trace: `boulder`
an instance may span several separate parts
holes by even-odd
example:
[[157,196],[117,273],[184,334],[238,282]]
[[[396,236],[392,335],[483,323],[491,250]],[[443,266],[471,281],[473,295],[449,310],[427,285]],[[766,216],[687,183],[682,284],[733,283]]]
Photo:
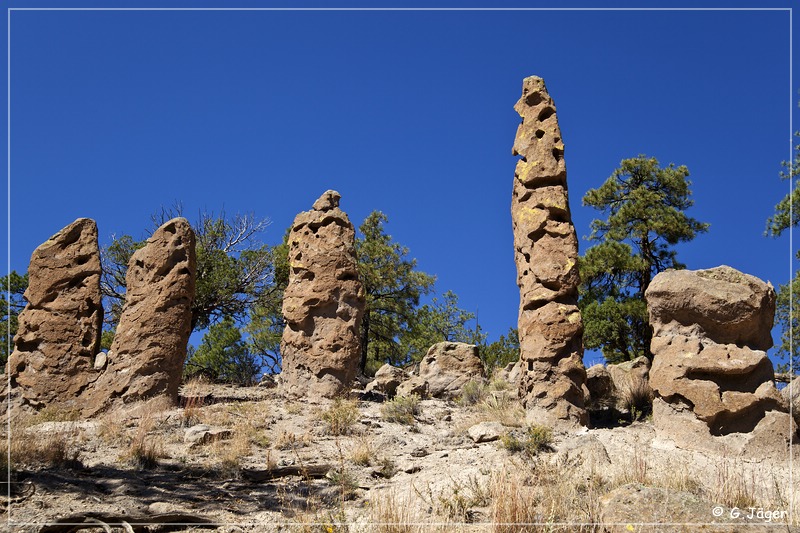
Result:
[[284,293],[283,312],[286,322],[281,342],[282,366],[280,390],[289,397],[334,397],[348,390],[355,379],[361,356],[360,328],[365,306],[365,293],[359,278],[355,253],[355,231],[347,216],[339,207],[340,195],[335,191],[328,190],[314,203],[312,210],[298,214],[294,221],[289,236],[289,281]]
[[421,398],[428,398],[428,382],[419,376],[411,376],[410,378],[403,382],[396,388],[395,395],[399,397],[407,397],[415,394]]
[[395,367],[389,364],[384,364],[376,373],[372,381],[367,384],[365,392],[369,393],[374,392],[379,392],[385,394],[388,398],[393,398],[398,387],[407,377],[406,373],[400,368]]
[[768,350],[772,345],[771,331],[775,309],[776,296],[772,286],[751,275],[743,274],[727,265],[705,270],[668,270],[657,275],[652,281],[646,293],[650,322],[654,329],[654,337],[665,337],[672,334],[680,334],[691,337],[701,337],[718,344],[732,344],[757,350]]
[[228,429],[216,427],[212,427],[204,424],[197,424],[185,430],[184,437],[184,443],[192,447],[204,445],[220,440],[228,439],[232,437],[232,431]]
[[579,279],[577,266],[578,243],[569,208],[563,143],[554,104],[541,78],[533,76],[523,80],[523,94],[514,107],[522,119],[517,131],[512,154],[520,157],[516,166],[511,209],[520,304],[518,326],[521,356],[520,396],[528,410],[542,411],[544,417],[585,426],[588,422],[582,390],[585,376],[582,360],[582,323],[577,304]]
[[474,425],[469,428],[467,432],[472,441],[476,443],[491,442],[499,439],[505,432],[503,425],[498,422],[485,421]]
[[27,304],[19,315],[18,330],[14,340],[14,349],[8,360],[7,369],[10,375],[12,397],[15,404],[40,409],[49,405],[65,409],[80,408],[81,402],[77,399],[98,377],[95,367],[95,358],[99,350],[103,316],[100,287],[101,267],[96,222],[87,218],[81,218],[68,225],[38,247],[32,254],[28,270],[29,284],[24,294]]
[[[634,483],[618,487],[600,498],[600,521],[604,531],[611,533],[628,533],[632,531],[657,531],[667,533],[677,533],[687,531],[704,531],[722,533],[733,531],[744,531],[747,526],[731,519],[729,509],[724,509],[721,517],[717,517],[711,512],[715,507],[714,503],[699,498],[691,493],[642,485]],[[651,529],[653,524],[658,524],[657,529]]]
[[503,369],[496,370],[492,377],[502,380],[515,387],[518,388],[521,379],[522,371],[520,361],[509,362]]
[[106,368],[87,395],[84,414],[93,415],[115,403],[127,403],[164,395],[175,404],[177,400],[191,326],[196,270],[195,235],[188,221],[182,218],[175,218],[160,226],[147,241],[144,247],[136,251],[129,260],[126,278],[127,289],[125,302],[108,357]]
[[615,384],[608,369],[601,364],[597,364],[586,370],[586,380],[585,385],[589,393],[589,397],[586,403],[593,408],[614,407],[616,400],[616,389]]
[[613,382],[614,386],[618,389],[623,389],[628,383],[638,381],[648,383],[651,366],[650,360],[644,356],[640,356],[633,360],[615,364],[609,364],[606,368]]
[[440,342],[430,347],[426,355],[421,361],[419,369],[419,376],[428,382],[428,393],[433,397],[451,399],[457,397],[460,393],[462,388],[468,381],[477,379],[482,380],[485,376],[483,364],[478,355],[477,346],[458,342]]
[[[779,419],[787,419],[785,403],[773,382],[774,377],[772,364],[763,350],[771,345],[770,331],[773,321],[775,296],[771,286],[728,267],[698,271],[669,271],[657,274],[646,293],[651,326],[654,332],[651,348],[654,358],[650,373],[650,384],[655,394],[653,417],[658,434],[689,446],[714,448],[713,437],[753,433],[769,413],[774,412]],[[741,442],[752,440],[753,436],[749,436],[734,446],[734,439],[718,440],[718,445],[741,450]],[[789,428],[789,421],[783,426]]]

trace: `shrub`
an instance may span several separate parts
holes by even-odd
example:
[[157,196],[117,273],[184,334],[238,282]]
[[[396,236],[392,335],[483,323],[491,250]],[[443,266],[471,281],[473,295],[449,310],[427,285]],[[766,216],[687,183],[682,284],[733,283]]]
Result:
[[410,425],[415,424],[415,416],[420,414],[420,397],[415,394],[405,397],[397,397],[383,405],[381,411],[383,419],[389,422],[393,422]]
[[514,453],[521,452],[530,457],[536,456],[540,452],[549,448],[553,440],[552,429],[544,426],[532,425],[527,428],[524,433],[520,436],[515,432],[511,432],[501,436],[501,443],[509,452]]
[[653,392],[647,381],[639,376],[631,376],[624,384],[618,394],[618,404],[619,408],[629,412],[631,421],[635,421],[649,414],[652,410]]
[[487,394],[487,387],[481,381],[471,380],[464,384],[457,400],[458,405],[469,406],[474,405],[483,400]]
[[330,408],[321,415],[322,420],[326,423],[325,432],[331,435],[344,435],[351,432],[353,424],[359,419],[360,415],[355,401],[338,398],[336,398]]

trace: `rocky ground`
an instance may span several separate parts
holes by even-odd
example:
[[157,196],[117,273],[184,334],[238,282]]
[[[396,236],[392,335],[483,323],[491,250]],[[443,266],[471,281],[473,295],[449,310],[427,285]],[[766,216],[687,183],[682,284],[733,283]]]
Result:
[[[46,410],[33,417],[13,416],[11,440],[12,476],[10,499],[4,495],[4,512],[11,531],[60,532],[91,528],[98,531],[431,531],[800,531],[800,517],[788,518],[791,504],[797,511],[800,498],[790,487],[788,453],[786,460],[728,457],[677,448],[672,442],[657,438],[648,419],[603,429],[555,433],[527,419],[514,394],[497,382],[487,387],[468,387],[458,401],[404,399],[386,402],[360,400],[300,401],[283,400],[275,390],[191,384],[183,387],[184,407],[172,407],[155,400],[88,421],[74,420],[74,413]],[[800,464],[800,453],[795,452],[794,465]]]

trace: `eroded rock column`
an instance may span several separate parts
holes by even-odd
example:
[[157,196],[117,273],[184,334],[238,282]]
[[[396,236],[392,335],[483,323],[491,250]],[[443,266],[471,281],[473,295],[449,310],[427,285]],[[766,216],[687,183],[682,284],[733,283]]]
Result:
[[15,348],[8,361],[12,392],[15,404],[26,405],[38,409],[51,405],[66,409],[77,408],[77,397],[98,377],[93,368],[94,358],[99,349],[103,315],[100,287],[101,267],[96,222],[87,218],[81,218],[61,230],[33,251],[28,271],[30,284],[24,294],[28,303],[19,316],[18,332],[14,340]]
[[582,360],[582,322],[577,304],[579,279],[577,267],[578,248],[576,233],[572,224],[568,202],[564,148],[553,102],[541,78],[533,76],[523,80],[523,94],[514,107],[522,119],[515,138],[513,155],[521,157],[516,166],[511,209],[515,247],[515,255],[520,293],[519,328],[522,374],[520,394],[527,409],[541,412],[548,417],[586,424],[588,420],[581,387],[586,375]]
[[165,223],[152,234],[145,246],[134,253],[129,262],[126,278],[126,300],[109,354],[107,366],[87,397],[84,413],[91,415],[119,401],[126,403],[161,396],[176,400],[178,394],[191,326],[191,308],[194,296],[196,270],[195,235],[188,221],[182,218],[175,218]]
[[288,285],[284,293],[283,314],[287,323],[281,342],[282,367],[281,390],[291,397],[310,396],[332,397],[349,389],[356,375],[361,354],[360,329],[365,306],[364,290],[358,276],[355,248],[355,231],[347,216],[339,207],[340,195],[335,191],[326,191],[313,205],[312,210],[298,214],[294,221],[289,237],[289,255],[290,271]]
[[[651,346],[654,358],[649,381],[655,392],[653,418],[657,432],[681,444],[698,445],[703,437],[720,437],[749,434],[748,438],[775,439],[781,437],[775,428],[783,428],[783,442],[775,442],[778,451],[787,444],[791,434],[787,406],[774,385],[773,365],[764,352],[772,346],[771,331],[775,308],[775,292],[770,284],[726,266],[704,270],[672,270],[660,273],[654,278],[646,293],[651,327],[654,331]],[[718,440],[717,446],[727,445],[725,440]],[[769,443],[761,442],[759,446],[764,447]]]

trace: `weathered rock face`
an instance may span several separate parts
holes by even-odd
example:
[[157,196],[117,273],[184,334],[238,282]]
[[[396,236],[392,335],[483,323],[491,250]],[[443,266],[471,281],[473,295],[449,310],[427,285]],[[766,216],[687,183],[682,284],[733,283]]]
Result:
[[693,271],[685,270],[672,270],[660,274],[651,282],[646,295],[651,324],[654,328],[654,337],[680,334],[707,338],[717,344],[734,344],[757,350],[768,350],[772,345],[771,330],[773,323],[776,296],[772,286],[753,276],[744,274],[728,266],[722,266],[711,269]]
[[582,323],[577,304],[579,279],[577,267],[578,247],[576,233],[572,224],[568,202],[564,148],[553,102],[541,78],[529,77],[523,81],[523,95],[514,107],[522,118],[514,143],[513,154],[521,157],[516,166],[511,209],[515,244],[515,255],[520,293],[519,332],[522,368],[520,392],[527,409],[543,409],[556,418],[586,424],[588,419],[584,408],[582,386],[586,376],[582,361]]
[[9,359],[7,367],[11,377],[12,391],[17,388],[19,396],[14,401],[37,409],[50,405],[56,405],[68,409],[77,407],[77,397],[98,377],[93,369],[95,356],[99,350],[103,313],[100,288],[101,267],[96,222],[87,218],[81,218],[64,228],[33,251],[28,271],[30,284],[24,294],[28,303],[20,315],[14,350]]
[[419,376],[428,382],[429,394],[434,397],[445,398],[454,398],[461,392],[461,388],[469,381],[475,379],[482,380],[485,376],[483,364],[478,355],[477,346],[458,342],[441,342],[432,346],[420,363]]
[[134,253],[129,262],[126,278],[126,299],[113,342],[108,354],[106,368],[88,395],[84,413],[92,415],[119,401],[127,403],[157,396],[166,396],[173,400],[177,399],[191,326],[191,308],[194,296],[196,271],[195,236],[190,224],[183,217],[168,221],[155,231],[145,246]]
[[607,368],[601,364],[597,364],[587,369],[587,378],[585,384],[589,394],[589,398],[585,400],[587,407],[591,407],[597,409],[605,407],[611,407],[615,406],[617,390],[613,379]]
[[651,324],[654,330],[651,348],[654,358],[649,382],[655,392],[654,425],[667,434],[676,419],[671,415],[690,411],[697,420],[703,422],[712,436],[752,432],[769,411],[786,412],[786,407],[772,381],[774,377],[772,364],[763,351],[771,346],[770,332],[775,308],[775,293],[771,286],[753,277],[724,266],[707,270],[693,271],[669,271],[657,274],[646,293]]
[[387,364],[383,364],[375,374],[374,379],[367,384],[364,392],[372,392],[374,391],[384,393],[389,398],[394,397],[398,386],[408,377],[403,369]]
[[339,207],[340,195],[334,191],[326,191],[313,205],[313,210],[298,214],[294,221],[289,237],[290,278],[284,294],[283,314],[287,322],[282,338],[281,349],[283,360],[281,388],[285,394],[295,397],[310,395],[332,397],[348,389],[356,375],[361,354],[360,328],[365,306],[364,290],[358,276],[355,248],[355,231],[347,216]]

